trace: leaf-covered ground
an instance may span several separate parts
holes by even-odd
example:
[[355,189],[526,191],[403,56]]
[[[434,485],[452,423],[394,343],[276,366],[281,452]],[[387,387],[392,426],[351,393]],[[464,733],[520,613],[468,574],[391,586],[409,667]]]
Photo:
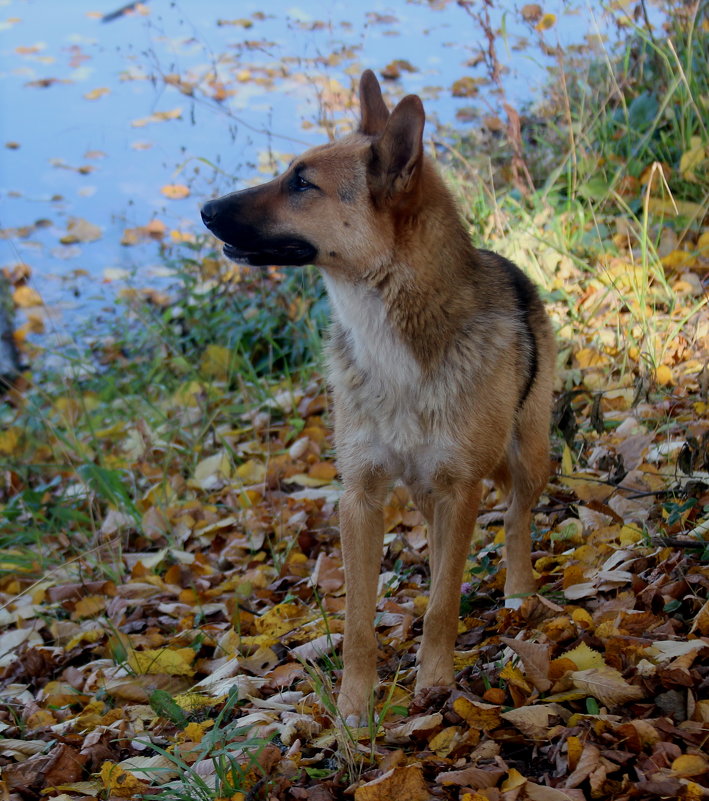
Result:
[[[120,326],[87,339],[89,347],[26,374],[5,400],[0,418],[0,790],[8,801],[140,798],[271,801],[354,799],[358,801],[542,801],[700,799],[709,796],[709,371],[707,175],[709,144],[701,113],[709,94],[683,59],[685,81],[649,84],[648,72],[612,75],[628,94],[610,104],[600,132],[576,139],[572,155],[513,141],[500,173],[513,181],[521,175],[516,153],[559,161],[558,181],[527,197],[478,194],[470,141],[457,142],[447,167],[476,241],[514,258],[540,284],[556,328],[559,348],[552,474],[534,515],[534,561],[540,590],[517,610],[504,609],[503,500],[490,488],[483,499],[461,598],[456,685],[414,696],[415,661],[429,589],[425,527],[401,487],[389,500],[377,616],[380,684],[369,726],[350,730],[335,719],[345,591],[337,522],[338,481],[325,383],[319,370],[317,324],[325,318],[321,289],[311,273],[241,271],[224,262],[206,238],[165,246],[184,279],[172,294],[151,291],[129,294]],[[168,227],[157,220],[130,235],[168,241]],[[32,290],[25,273],[8,274],[21,298]],[[631,51],[646,70],[661,67]],[[709,30],[690,28],[702,45]],[[684,126],[670,127],[668,108]]]
[[[387,532],[377,616],[381,686],[371,727],[359,731],[332,726],[333,694],[339,677],[344,589],[336,507],[339,489],[322,382],[282,383],[237,415],[229,349],[213,344],[204,350],[196,373],[167,394],[159,381],[138,399],[121,392],[113,403],[131,411],[125,418],[105,407],[96,391],[44,397],[33,422],[5,429],[1,446],[55,476],[44,483],[23,469],[5,470],[6,522],[35,532],[35,549],[6,549],[2,587],[0,724],[4,783],[11,798],[62,797],[254,798],[378,799],[466,799],[702,798],[709,790],[706,740],[709,717],[708,489],[706,391],[687,347],[672,368],[676,384],[597,389],[610,374],[611,350],[590,350],[578,336],[565,341],[570,353],[561,371],[557,422],[570,444],[557,437],[557,468],[535,513],[535,564],[541,591],[516,611],[501,608],[504,575],[500,502],[491,489],[482,508],[462,598],[456,687],[413,697],[415,657],[427,595],[426,539],[421,517],[398,488],[386,509]],[[248,278],[238,292],[250,293]]]

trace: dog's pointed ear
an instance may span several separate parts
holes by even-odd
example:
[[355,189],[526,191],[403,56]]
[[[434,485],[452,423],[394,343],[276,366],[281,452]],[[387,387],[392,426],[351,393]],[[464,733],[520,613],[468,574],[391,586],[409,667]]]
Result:
[[361,120],[358,132],[368,135],[378,135],[383,131],[390,115],[389,111],[383,99],[379,83],[373,71],[365,70],[361,76],[359,90],[361,110]]
[[374,194],[383,194],[388,198],[413,191],[423,159],[423,133],[425,121],[425,112],[420,98],[415,95],[408,95],[402,99],[392,112],[380,137],[372,145],[372,157],[369,168],[370,184]]

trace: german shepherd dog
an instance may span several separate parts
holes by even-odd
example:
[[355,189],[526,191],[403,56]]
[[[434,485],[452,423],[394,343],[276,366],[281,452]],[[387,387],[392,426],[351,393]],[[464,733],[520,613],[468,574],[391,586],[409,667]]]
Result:
[[498,254],[474,248],[451,194],[423,149],[424,110],[419,96],[408,95],[389,113],[374,73],[366,70],[360,80],[361,122],[357,131],[336,142],[310,149],[271,182],[206,202],[201,213],[205,226],[223,242],[227,258],[253,265],[317,265],[322,271],[331,305],[332,323],[328,349],[329,375],[334,401],[335,442],[344,489],[339,514],[346,583],[344,671],[338,698],[339,712],[348,723],[366,719],[376,680],[375,606],[383,545],[383,507],[392,482],[402,480],[427,522],[431,588],[418,655],[416,690],[454,683],[453,653],[457,632],[461,582],[477,514],[483,478],[490,477],[507,493],[505,596],[513,600],[535,591],[530,538],[531,510],[549,477],[549,428],[555,349],[551,327],[534,286],[520,269]]

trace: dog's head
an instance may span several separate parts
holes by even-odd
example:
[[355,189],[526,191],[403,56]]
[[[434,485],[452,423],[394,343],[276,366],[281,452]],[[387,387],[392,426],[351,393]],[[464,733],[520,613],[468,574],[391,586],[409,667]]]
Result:
[[406,96],[390,114],[383,100],[379,84],[373,72],[366,70],[360,80],[361,121],[358,131],[337,142],[313,148],[294,160],[284,173],[266,184],[226,195],[206,203],[201,212],[204,224],[224,243],[224,253],[231,259],[259,266],[312,264],[336,271],[362,269],[362,265],[376,265],[393,241],[398,218],[413,214],[421,201],[420,176],[424,162],[422,140],[425,117],[421,100],[415,95]]

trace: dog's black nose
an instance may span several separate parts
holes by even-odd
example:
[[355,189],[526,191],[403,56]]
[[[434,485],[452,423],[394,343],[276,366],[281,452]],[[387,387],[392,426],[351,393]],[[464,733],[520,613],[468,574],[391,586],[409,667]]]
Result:
[[203,222],[207,227],[215,218],[217,213],[216,209],[216,205],[213,201],[209,201],[201,208],[201,217]]

